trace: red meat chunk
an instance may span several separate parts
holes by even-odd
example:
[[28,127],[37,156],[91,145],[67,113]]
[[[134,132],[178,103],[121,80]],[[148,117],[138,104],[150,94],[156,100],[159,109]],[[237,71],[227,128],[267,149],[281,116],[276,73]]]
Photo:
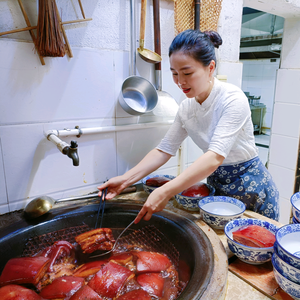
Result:
[[241,244],[252,247],[258,247],[262,248],[267,247],[271,247],[274,245],[275,239],[275,235],[271,232],[265,228],[262,227],[258,225],[250,225],[246,227],[243,227],[232,233],[233,237],[234,238],[232,239]]
[[121,289],[127,280],[134,277],[134,273],[125,267],[110,261],[101,268],[89,282],[88,285],[90,287],[95,291],[102,297],[112,298],[116,297],[118,293]]
[[103,260],[99,261],[95,261],[87,263],[82,265],[77,269],[73,275],[73,276],[82,277],[87,277],[94,274],[98,272],[104,264],[108,262],[107,260]]
[[168,257],[162,254],[154,252],[150,252],[142,251],[141,252],[137,252],[137,257],[138,257],[136,266],[137,270],[137,273],[150,272],[160,272],[165,270],[171,266],[171,262]]
[[76,292],[69,300],[103,300],[94,290],[89,287],[90,286],[85,285]]
[[15,284],[31,284],[36,285],[46,272],[47,269],[50,262],[49,258],[41,257],[21,257],[19,258],[13,258],[8,261],[5,266],[2,272],[0,279],[0,285]]
[[137,276],[137,282],[141,285],[143,289],[149,293],[150,295],[154,295],[158,297],[162,297],[163,293],[164,283],[165,279],[159,274],[161,273],[144,273],[146,274],[141,274]]
[[63,276],[61,277],[56,279],[50,284],[43,288],[40,294],[41,297],[47,299],[64,299],[71,296],[84,285],[84,279],[79,277],[69,276]]
[[159,187],[170,181],[172,179],[163,176],[160,176],[156,177],[150,178],[146,180],[146,185],[155,187]]
[[182,192],[181,195],[191,197],[205,197],[209,196],[210,192],[210,190],[207,186],[206,184],[202,183],[198,183],[194,185],[193,185],[187,189]]
[[127,293],[117,298],[117,300],[151,300],[151,296],[145,291],[141,289],[137,289],[139,290],[134,290]]
[[47,272],[53,272],[53,265],[57,263],[63,262],[63,261],[68,259],[73,254],[74,256],[74,248],[72,244],[66,241],[61,240],[63,241],[58,241],[56,242],[52,245],[46,248],[37,255],[38,256],[48,257],[50,260],[50,264],[49,264]]
[[10,284],[0,288],[0,299],[3,300],[43,300],[37,293],[32,290],[29,289],[19,285]]
[[76,242],[79,244],[84,254],[85,253],[91,253],[97,250],[105,250],[107,251],[112,249],[115,242],[115,240],[113,236],[112,231],[110,228],[98,228],[81,234],[75,237]]

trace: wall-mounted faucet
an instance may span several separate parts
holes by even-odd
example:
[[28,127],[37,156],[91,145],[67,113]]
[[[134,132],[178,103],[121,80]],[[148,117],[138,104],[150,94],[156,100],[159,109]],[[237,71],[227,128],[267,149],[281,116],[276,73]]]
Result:
[[73,141],[72,139],[70,147],[66,147],[64,148],[62,153],[67,155],[68,157],[72,159],[74,167],[75,166],[79,166],[79,157],[77,152],[77,148],[78,146],[77,141]]
[[61,140],[58,136],[59,136],[59,132],[56,130],[51,130],[44,133],[47,139],[55,144],[57,144],[56,145],[60,152],[72,159],[74,167],[75,166],[79,166],[79,158],[77,149],[78,147],[77,141],[71,141],[71,145]]

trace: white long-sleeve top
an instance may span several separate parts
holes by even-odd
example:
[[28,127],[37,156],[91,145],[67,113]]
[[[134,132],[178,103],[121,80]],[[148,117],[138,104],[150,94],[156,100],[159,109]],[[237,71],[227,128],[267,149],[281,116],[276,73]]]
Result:
[[253,125],[251,117],[251,112],[248,100],[243,91],[233,84],[222,82],[214,77],[214,85],[210,94],[204,102],[200,104],[193,98],[186,98],[180,105],[176,116],[174,122],[163,139],[156,148],[171,155],[175,155],[181,144],[187,136],[190,136],[195,143],[204,152],[210,150],[224,157],[223,165],[229,165],[247,161],[257,156],[258,154],[253,132]]

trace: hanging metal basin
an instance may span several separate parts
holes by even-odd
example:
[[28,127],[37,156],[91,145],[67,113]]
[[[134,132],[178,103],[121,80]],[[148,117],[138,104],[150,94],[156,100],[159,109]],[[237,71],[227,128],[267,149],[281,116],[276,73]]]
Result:
[[121,91],[119,98],[119,102],[122,108],[128,113],[132,115],[141,115],[152,111],[156,106],[158,102],[158,95],[156,90],[154,86],[149,81],[142,77],[136,76],[135,75],[129,77],[124,81],[122,86]]

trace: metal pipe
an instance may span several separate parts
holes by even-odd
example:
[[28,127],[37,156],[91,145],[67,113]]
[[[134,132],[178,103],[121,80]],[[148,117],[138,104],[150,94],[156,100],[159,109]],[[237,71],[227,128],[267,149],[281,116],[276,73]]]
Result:
[[84,134],[92,134],[108,132],[112,132],[134,130],[148,128],[160,126],[165,125],[169,125],[173,123],[173,120],[167,120],[169,121],[159,122],[143,123],[137,124],[118,126],[97,127],[91,128],[79,128],[79,126],[76,126],[75,129],[53,130],[49,130],[44,132],[44,134],[48,140],[55,144],[61,153],[71,158],[74,166],[79,166],[79,159],[77,151],[77,141],[71,141],[71,145],[61,140],[60,137],[71,136],[75,136],[79,137]]
[[111,126],[104,127],[84,128],[65,129],[61,130],[53,130],[45,131],[44,133],[47,139],[56,144],[57,145],[61,143],[62,141],[57,137],[74,136],[80,136],[84,134],[93,134],[109,132],[113,132],[133,130],[156,127],[166,125],[171,125],[173,122],[173,120],[167,120],[169,121],[159,122],[154,122],[134,124],[129,125]]

